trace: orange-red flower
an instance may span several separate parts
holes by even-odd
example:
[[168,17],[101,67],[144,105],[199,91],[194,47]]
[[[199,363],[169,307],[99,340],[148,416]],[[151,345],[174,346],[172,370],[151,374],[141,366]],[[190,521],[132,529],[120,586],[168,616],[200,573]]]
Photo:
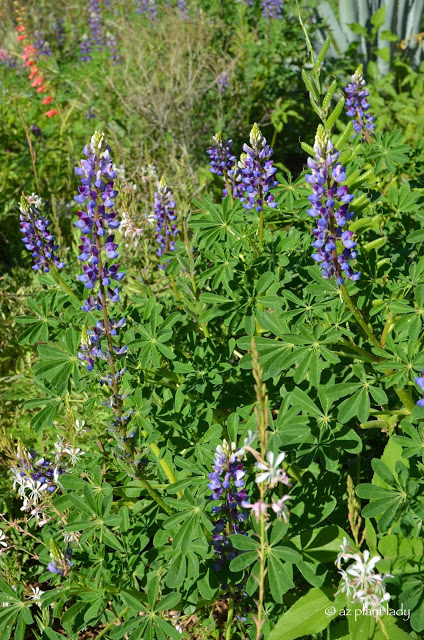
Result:
[[50,118],[54,116],[54,115],[58,113],[58,110],[56,109],[52,109],[52,110],[45,112],[45,115]]
[[47,104],[51,103],[51,102],[53,98],[52,96],[49,96],[45,98],[42,102],[42,104]]

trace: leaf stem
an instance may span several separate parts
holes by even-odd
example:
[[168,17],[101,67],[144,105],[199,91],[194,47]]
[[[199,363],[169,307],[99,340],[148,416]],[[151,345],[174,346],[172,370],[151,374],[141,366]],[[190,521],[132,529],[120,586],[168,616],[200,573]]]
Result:
[[354,317],[356,321],[373,345],[378,348],[382,348],[380,342],[366,322],[360,310],[356,306],[352,300],[347,290],[346,286],[343,284],[339,286],[346,304]]
[[226,625],[226,632],[225,639],[227,640],[231,640],[233,634],[232,633],[232,625],[234,614],[234,601],[233,597],[230,597],[228,605],[228,611]]

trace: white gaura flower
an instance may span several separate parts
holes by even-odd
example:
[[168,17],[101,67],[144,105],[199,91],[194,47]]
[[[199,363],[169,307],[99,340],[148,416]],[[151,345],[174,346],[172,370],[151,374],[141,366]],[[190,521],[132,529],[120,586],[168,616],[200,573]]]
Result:
[[75,429],[77,433],[82,433],[86,431],[86,429],[84,429],[85,423],[85,421],[84,420],[80,421],[77,419],[75,421]]
[[43,483],[40,481],[36,481],[38,482],[34,482],[34,486],[30,489],[29,499],[37,503],[38,501],[42,496],[43,491],[44,491],[48,488],[48,484],[47,483]]
[[70,461],[72,465],[75,465],[79,460],[82,455],[84,455],[84,451],[83,453],[80,448],[73,448],[69,447],[64,450],[70,457]]
[[376,564],[382,559],[378,556],[370,557],[370,553],[367,549],[362,553],[350,553],[351,549],[347,540],[343,539],[342,550],[337,559],[338,567],[341,560],[353,559],[355,562],[345,569],[338,571],[342,577],[339,589],[339,592],[343,593],[352,598],[352,601],[359,603],[366,609],[378,609],[391,598],[390,594],[386,592],[384,580],[391,575],[381,575],[375,571]]
[[246,447],[250,447],[251,444],[256,440],[257,436],[258,435],[250,430],[249,429],[247,437],[244,438],[243,444],[240,448],[236,453],[237,457],[241,457],[245,456],[246,452]]
[[278,518],[283,518],[284,522],[287,523],[288,519],[290,513],[286,504],[285,503],[291,499],[291,495],[284,495],[279,499],[275,501],[273,496],[272,499],[272,506],[271,504],[273,510],[276,514]]
[[45,592],[43,591],[38,587],[31,587],[33,594],[34,595],[30,596],[30,599],[36,602],[38,606],[42,607],[41,606],[41,601],[40,603],[41,597]]
[[256,477],[256,481],[258,484],[266,481],[271,487],[275,487],[280,482],[289,486],[291,486],[286,473],[280,466],[284,460],[286,455],[285,452],[280,452],[276,458],[272,451],[267,451],[266,458],[267,462],[256,462],[255,467],[263,472]]
[[8,545],[6,541],[6,537],[5,533],[1,530],[0,531],[0,545],[4,547],[7,547]]

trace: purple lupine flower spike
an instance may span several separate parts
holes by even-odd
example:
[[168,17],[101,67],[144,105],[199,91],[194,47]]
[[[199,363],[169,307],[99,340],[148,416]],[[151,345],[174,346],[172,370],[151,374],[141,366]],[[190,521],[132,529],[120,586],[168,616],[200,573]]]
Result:
[[423,394],[421,399],[416,402],[417,406],[424,407],[424,368],[423,368],[421,377],[415,377],[415,381],[418,386],[420,387],[422,394]]
[[264,17],[268,19],[281,19],[283,10],[284,0],[262,0],[262,12]]
[[37,56],[41,55],[46,56],[53,56],[49,43],[45,39],[41,31],[37,30],[34,33],[34,46],[37,51]]
[[[327,137],[323,126],[319,125],[314,143],[315,159],[309,157],[307,163],[311,170],[311,174],[306,175],[306,181],[311,185],[313,194],[308,197],[312,207],[306,211],[312,217],[317,218],[317,228],[313,231],[315,238],[312,246],[318,250],[311,258],[321,265],[322,275],[326,280],[335,276],[339,285],[344,284],[344,277],[354,280],[358,280],[361,274],[353,271],[350,262],[357,257],[357,243],[352,240],[354,232],[344,229],[355,213],[349,211],[349,203],[353,199],[353,195],[348,194],[346,185],[340,185],[346,178],[345,168],[338,162],[339,154]],[[342,244],[344,248],[340,253],[337,243]]]
[[20,217],[21,233],[25,234],[22,239],[27,249],[31,251],[34,261],[33,270],[38,270],[42,269],[45,273],[49,272],[52,265],[59,269],[63,268],[66,265],[54,254],[59,247],[54,242],[54,237],[49,230],[50,221],[37,210],[41,205],[41,199],[37,196],[33,194],[32,196],[22,196],[20,206]]
[[255,208],[257,212],[261,212],[265,203],[274,209],[277,205],[274,199],[274,196],[270,193],[270,189],[278,186],[278,181],[274,178],[277,170],[273,165],[273,161],[270,159],[273,154],[272,148],[266,143],[266,139],[263,137],[258,125],[255,123],[252,128],[250,135],[250,146],[246,144],[243,145],[243,153],[236,168],[231,176],[233,184],[233,195],[241,200],[244,204],[245,209],[251,210]]
[[180,20],[186,20],[189,18],[188,9],[188,4],[187,0],[178,0],[178,8],[179,16]]
[[236,164],[236,156],[232,154],[233,140],[224,140],[221,133],[217,133],[213,138],[214,144],[209,147],[206,152],[209,156],[210,172],[224,177],[225,185],[223,189],[223,197],[228,196],[228,187],[232,190],[234,185],[231,185],[230,176],[233,177]]
[[347,111],[347,115],[353,119],[353,127],[356,134],[362,134],[363,138],[374,132],[374,118],[368,113],[369,105],[367,99],[369,96],[369,91],[365,88],[366,83],[363,77],[363,66],[362,63],[351,77],[351,82],[345,89],[347,96],[346,103]]
[[91,55],[92,53],[92,48],[91,43],[87,35],[83,35],[81,40],[80,47],[80,51],[81,53],[80,58],[81,62],[90,62],[92,59]]
[[109,55],[113,65],[117,65],[121,62],[121,58],[115,36],[109,32],[106,35],[106,40],[105,42],[106,46],[109,51]]
[[[156,239],[159,246],[157,253],[158,257],[175,249],[175,241],[171,238],[175,238],[179,232],[175,223],[176,217],[175,210],[176,204],[172,197],[171,192],[167,185],[164,177],[162,177],[158,186],[158,190],[154,195],[154,218],[156,221]],[[158,268],[165,269],[165,265],[161,264]]]
[[212,491],[211,499],[220,503],[212,508],[213,513],[220,516],[215,522],[212,538],[216,559],[215,570],[220,570],[237,555],[237,551],[232,547],[229,536],[236,533],[244,533],[240,524],[248,518],[248,513],[244,507],[248,505],[245,488],[245,472],[240,458],[235,449],[235,444],[230,445],[224,440],[222,446],[219,445],[216,449],[213,467],[213,471],[209,474],[209,481],[208,486]]
[[156,2],[155,0],[137,0],[137,6],[136,11],[140,14],[148,14],[149,20],[153,22],[153,21],[157,20],[158,16],[158,12]]
[[102,50],[103,46],[102,21],[101,16],[101,9],[99,0],[90,0],[89,17],[89,25],[91,30],[93,42],[98,50]]
[[219,93],[223,93],[227,90],[228,86],[228,75],[226,72],[222,72],[219,77],[217,82],[218,88]]
[[[110,264],[108,260],[115,260],[118,256],[117,245],[114,241],[115,235],[108,230],[116,230],[119,226],[116,212],[107,210],[112,208],[118,192],[114,187],[114,180],[117,174],[112,168],[112,162],[108,148],[104,141],[104,134],[96,132],[92,138],[91,143],[84,148],[85,159],[81,160],[81,167],[75,167],[76,174],[82,177],[82,185],[78,188],[79,194],[74,198],[79,204],[86,204],[86,210],[77,212],[79,220],[74,223],[82,232],[79,260],[90,263],[83,266],[83,273],[77,278],[91,291],[97,284],[105,289],[104,293],[110,301],[119,300],[119,287],[112,288],[112,280],[118,282],[124,277],[124,273],[118,272],[118,264]],[[98,308],[99,302],[91,301],[86,301],[83,307],[84,311]],[[102,261],[99,253],[104,250],[106,254],[106,259]]]

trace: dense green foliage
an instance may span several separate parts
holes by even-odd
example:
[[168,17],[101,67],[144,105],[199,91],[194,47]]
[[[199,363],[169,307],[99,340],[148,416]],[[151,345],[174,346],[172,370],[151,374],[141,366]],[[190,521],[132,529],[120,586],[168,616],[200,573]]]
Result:
[[[6,537],[0,559],[0,635],[1,639],[154,638],[288,640],[299,638],[343,640],[421,638],[424,631],[423,544],[423,407],[415,406],[420,394],[414,379],[423,369],[424,260],[423,191],[424,146],[420,139],[422,74],[400,50],[384,77],[372,58],[365,69],[376,130],[369,142],[355,135],[343,108],[345,86],[360,60],[353,47],[341,61],[311,50],[318,24],[313,4],[300,12],[308,33],[303,33],[294,3],[286,2],[283,19],[265,20],[258,5],[192,1],[187,21],[166,7],[155,24],[123,2],[104,6],[105,25],[116,33],[122,62],[112,66],[105,51],[94,51],[91,63],[80,63],[79,37],[87,28],[87,8],[81,3],[65,13],[66,44],[55,47],[53,25],[49,37],[54,55],[42,61],[60,112],[48,119],[23,70],[1,67],[0,135],[2,212],[2,344],[0,390],[3,398],[1,531]],[[126,316],[120,340],[129,346],[120,391],[123,412],[133,411],[131,422],[117,431],[107,385],[98,385],[109,363],[88,372],[77,356],[92,324],[101,319],[101,311],[83,312],[80,304],[88,295],[81,281],[74,198],[79,182],[73,170],[94,130],[103,130],[120,173],[117,209],[144,232],[136,235],[117,231],[123,280],[115,318]],[[325,280],[311,258],[313,238],[306,164],[319,123],[340,154],[355,216],[349,224],[359,248],[355,267],[362,277],[339,286],[334,279]],[[259,503],[266,497],[254,462],[286,452],[281,468],[290,480],[289,514],[270,510],[266,519],[249,512],[242,532],[230,536],[234,556],[217,572],[211,536],[216,522],[208,476],[223,440],[240,449],[249,503]],[[233,139],[237,157],[255,121],[273,147],[279,185],[272,191],[279,206],[264,206],[263,217],[230,195],[221,200],[222,179],[209,173],[205,150],[218,129]],[[18,208],[20,195],[38,191],[67,267],[59,273],[31,272],[31,259],[21,246]],[[392,615],[361,614],[359,602],[340,590],[340,550],[346,542],[358,552],[380,557],[376,570],[384,577]],[[31,449],[50,461],[66,445],[73,453],[52,492],[41,498],[35,511],[23,510],[14,472]],[[157,179],[164,173],[178,204],[176,250],[158,259],[150,216]],[[27,30],[39,29],[49,9],[48,3],[27,7]],[[13,35],[13,13],[5,11],[5,41],[19,51]],[[268,485],[268,497],[283,498],[283,482]],[[226,72],[229,88],[220,92],[217,80]],[[62,563],[62,575],[47,568],[52,562]],[[72,547],[72,567],[64,554]],[[91,107],[96,118],[85,118]]]

